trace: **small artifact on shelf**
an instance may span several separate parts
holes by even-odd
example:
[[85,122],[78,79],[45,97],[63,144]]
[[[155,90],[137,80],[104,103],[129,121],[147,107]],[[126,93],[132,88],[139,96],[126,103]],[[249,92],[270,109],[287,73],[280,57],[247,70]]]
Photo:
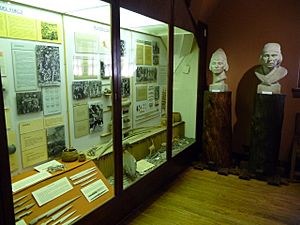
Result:
[[106,88],[105,88],[103,93],[104,93],[105,96],[109,96],[113,93],[112,92],[110,89]]
[[28,209],[29,209],[35,205],[35,203],[30,203],[32,204],[29,204],[25,206],[23,206],[23,207],[16,210],[15,209],[15,213],[14,211],[15,215],[19,213]]
[[29,222],[29,225],[33,225],[36,224],[36,223],[44,218],[48,217],[59,211],[59,210],[63,208],[69,204],[73,202],[82,196],[80,195],[78,196],[77,196],[55,207],[40,215],[36,217]]
[[28,199],[27,199],[24,201],[20,202],[16,204],[14,204],[14,208],[15,208],[19,207],[23,205],[32,199],[30,198]]
[[126,150],[125,150],[123,154],[123,167],[125,174],[126,174],[131,178],[137,177],[136,176],[136,171],[137,165],[135,157]]
[[79,220],[79,219],[81,216],[82,215],[78,215],[74,217],[62,224],[63,225],[70,225],[74,223]]
[[155,150],[155,147],[152,137],[151,140],[152,145],[148,148],[149,150],[149,154],[152,155],[153,154]]
[[51,217],[50,219],[40,225],[46,225],[56,220],[62,215],[70,209],[72,208],[72,205],[68,207],[61,211],[57,213],[52,216]]
[[60,223],[62,223],[69,218],[78,211],[75,210],[71,212],[57,221],[51,225],[56,225]]
[[161,126],[167,126],[167,116],[166,118],[165,116],[161,118]]
[[27,211],[23,213],[18,216],[15,217],[16,222],[17,221],[22,220],[20,219],[32,213],[32,210],[28,210],[30,211]]
[[54,173],[58,171],[64,171],[65,170],[65,166],[62,164],[63,165],[49,166],[47,169],[47,171],[50,173]]
[[86,175],[96,171],[97,170],[96,167],[93,167],[89,168],[73,175],[68,178],[73,181],[75,180],[83,177],[86,176]]
[[95,177],[97,175],[96,171],[95,173],[93,173],[80,179],[73,182],[73,185],[76,185],[81,184],[86,181],[90,179],[91,178]]
[[173,123],[178,122],[180,122],[182,120],[181,117],[181,113],[179,112],[173,112],[172,117],[172,121]]
[[27,197],[29,194],[25,194],[27,195],[24,195],[14,200],[13,201],[14,204]]
[[123,118],[123,123],[127,123],[131,121],[130,120],[129,118]]
[[76,149],[72,147],[70,148],[65,148],[62,153],[62,161],[65,162],[73,162],[77,160],[78,158],[78,153]]
[[122,99],[122,107],[129,107],[131,105],[131,101],[128,99]]
[[84,153],[80,153],[82,154],[79,154],[78,159],[79,162],[84,162],[86,159],[86,155]]
[[14,154],[16,151],[16,146],[13,144],[9,145],[8,144],[8,149],[9,155]]

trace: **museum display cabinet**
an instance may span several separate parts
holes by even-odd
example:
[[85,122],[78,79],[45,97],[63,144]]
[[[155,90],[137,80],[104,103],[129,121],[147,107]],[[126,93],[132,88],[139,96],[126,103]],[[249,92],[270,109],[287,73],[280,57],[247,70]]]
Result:
[[170,17],[164,21],[155,19],[121,7],[119,1],[31,1],[15,0],[17,1],[0,1],[0,66],[2,90],[1,103],[1,185],[1,224],[96,224],[100,221],[110,225],[118,221],[167,180],[176,175],[195,154],[199,139],[197,133],[197,112],[200,106],[198,97],[200,52],[199,47],[199,35],[195,31],[174,26],[174,2],[170,1],[167,10]]

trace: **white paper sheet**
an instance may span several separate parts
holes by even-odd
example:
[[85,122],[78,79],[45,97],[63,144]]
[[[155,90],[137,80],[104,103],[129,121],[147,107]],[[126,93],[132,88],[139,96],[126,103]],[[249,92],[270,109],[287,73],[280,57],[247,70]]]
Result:
[[15,80],[15,87],[16,91],[21,91],[36,90],[37,88],[37,81],[36,64],[35,51],[35,47],[33,44],[13,43],[12,44],[13,65]]
[[52,175],[48,172],[45,171],[38,173],[31,176],[25,178],[12,184],[12,189],[13,193],[14,193],[24,188],[28,187],[45,179],[51,176]]
[[109,190],[103,182],[102,180],[97,180],[91,184],[81,189],[81,191],[88,201],[91,202],[95,200],[104,194],[109,191]]
[[43,88],[43,95],[42,93],[43,99],[43,107],[44,115],[56,114],[61,113],[61,94],[60,87],[46,87],[48,88]]
[[73,187],[66,177],[64,177],[52,183],[37,190],[31,193],[37,202],[40,207],[49,202],[53,200],[67,192],[73,189]]
[[138,173],[143,174],[154,167],[155,165],[146,161],[147,160],[141,159],[143,160],[139,160],[137,163],[137,169],[136,169]]

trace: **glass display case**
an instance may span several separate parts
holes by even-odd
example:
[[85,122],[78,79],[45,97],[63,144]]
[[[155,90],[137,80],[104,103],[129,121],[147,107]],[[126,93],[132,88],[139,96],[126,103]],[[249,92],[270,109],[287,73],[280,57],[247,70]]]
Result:
[[125,9],[121,8],[120,12],[121,30],[121,44],[120,48],[121,52],[122,98],[122,115],[123,137],[122,144],[123,148],[124,188],[125,188],[166,161],[166,108],[168,49],[168,26],[167,24],[133,12]]
[[[0,67],[3,95],[3,111],[7,138],[1,143],[7,143],[11,183],[13,212],[17,224],[47,224],[51,222],[66,221],[73,223],[83,219],[94,211],[117,197],[122,197],[123,189],[129,189],[148,175],[166,165],[179,153],[193,145],[196,139],[196,119],[199,49],[193,33],[179,28],[174,28],[174,34],[169,35],[170,24],[139,14],[105,1],[91,0],[86,2],[78,1],[57,1],[16,0],[7,2],[0,1]],[[173,74],[170,70],[170,54],[173,54]],[[111,15],[115,9],[120,14],[113,20]],[[169,43],[175,43],[170,49]],[[174,82],[170,86],[170,79]]]
[[181,124],[180,126],[185,127],[182,129],[175,129],[172,136],[172,156],[174,156],[196,142],[196,126],[197,110],[196,106],[197,98],[196,92],[197,94],[198,74],[199,48],[196,40],[194,34],[186,30],[174,26],[174,36],[173,77],[173,107],[172,120],[173,126],[176,124]]

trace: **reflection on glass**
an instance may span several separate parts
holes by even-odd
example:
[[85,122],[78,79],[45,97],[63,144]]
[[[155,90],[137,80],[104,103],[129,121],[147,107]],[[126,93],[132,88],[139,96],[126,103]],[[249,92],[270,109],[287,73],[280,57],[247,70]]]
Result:
[[[64,5],[63,2],[53,5],[53,1],[46,1],[34,2],[35,7],[18,4],[0,2],[0,9],[10,9],[0,12],[1,25],[0,30],[0,68],[4,89],[5,116],[6,122],[10,165],[12,177],[12,187],[16,219],[24,219],[27,223],[34,224],[38,221],[46,224],[56,221],[62,216],[69,220],[75,220],[86,215],[99,206],[103,204],[114,196],[113,178],[114,172],[112,122],[112,74],[110,4],[98,1],[89,1],[90,5],[77,1]],[[38,217],[50,209],[43,206],[49,203],[53,205],[53,217]],[[46,10],[54,10],[58,13],[51,12]],[[96,16],[102,15],[103,19]]]
[[198,66],[199,48],[192,33],[175,27],[174,30],[174,47],[173,92],[173,114],[172,119],[173,123],[172,156],[174,156],[185,149],[193,143],[195,142],[196,122],[196,112],[197,90]]
[[[123,187],[127,187],[166,161],[166,105],[167,83],[167,34],[168,28],[167,24],[148,18],[136,13],[121,9],[121,49],[121,63],[122,87],[121,85],[122,101],[123,163],[124,174]],[[140,21],[144,21],[142,25]]]

